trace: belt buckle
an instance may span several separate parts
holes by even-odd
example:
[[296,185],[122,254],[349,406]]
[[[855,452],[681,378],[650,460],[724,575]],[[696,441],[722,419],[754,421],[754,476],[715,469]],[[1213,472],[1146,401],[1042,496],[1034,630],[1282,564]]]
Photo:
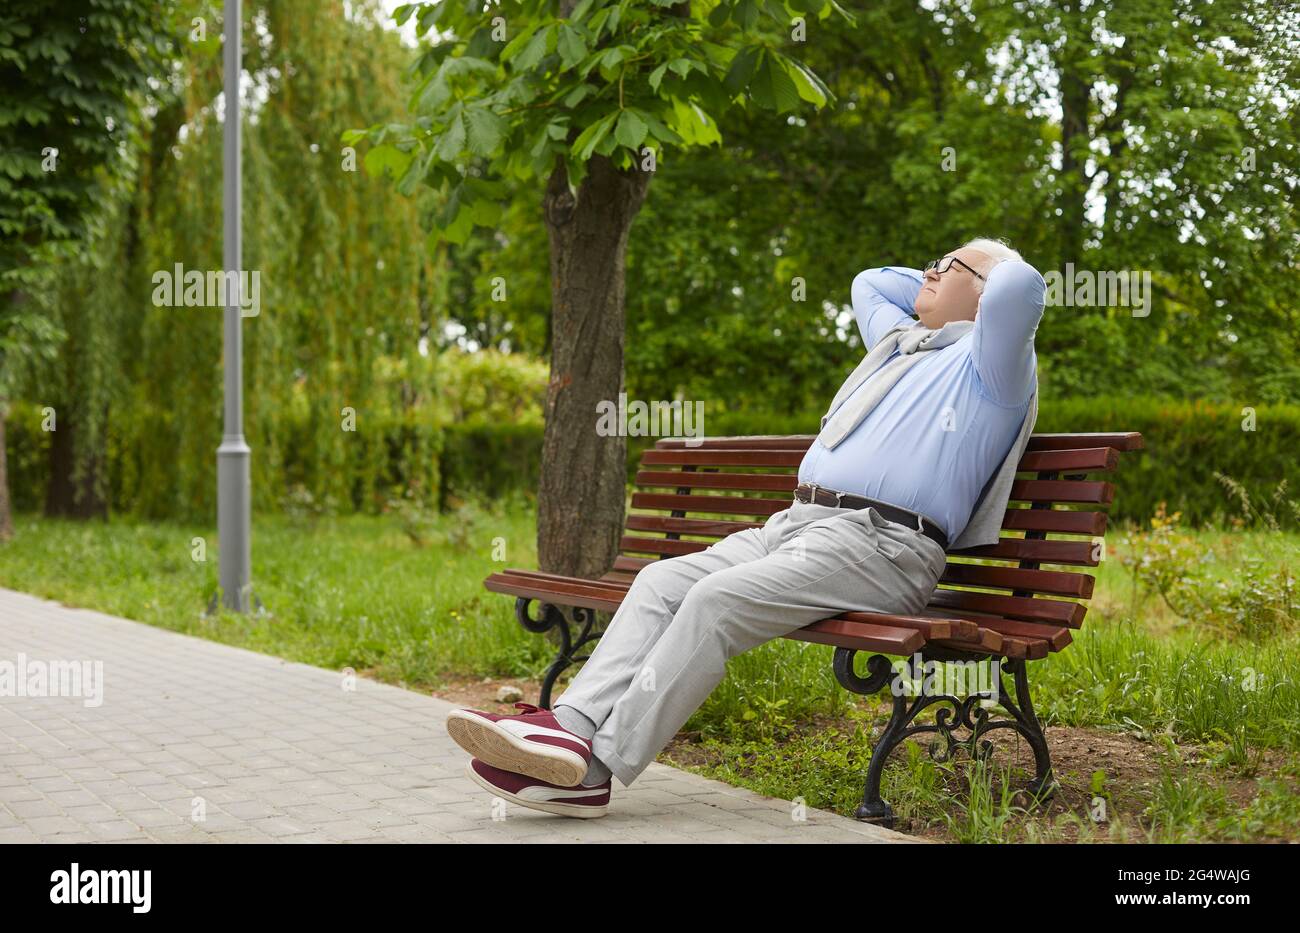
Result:
[[842,508],[842,500],[844,493],[842,492],[830,490],[815,483],[809,483],[809,500],[808,504],[817,504],[816,497],[818,490],[827,491],[835,496],[836,504],[836,508]]

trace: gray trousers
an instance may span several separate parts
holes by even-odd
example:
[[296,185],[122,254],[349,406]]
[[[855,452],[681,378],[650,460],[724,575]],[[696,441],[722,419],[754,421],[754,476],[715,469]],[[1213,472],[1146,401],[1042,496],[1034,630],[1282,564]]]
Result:
[[850,610],[911,614],[925,607],[945,566],[945,554],[939,544],[910,527],[887,520],[872,508],[853,510],[797,502],[770,517],[763,526],[734,533],[698,553],[657,561],[641,570],[588,660],[554,704],[576,708],[597,726],[592,752],[626,785],[631,785],[723,678],[727,659],[816,621]]

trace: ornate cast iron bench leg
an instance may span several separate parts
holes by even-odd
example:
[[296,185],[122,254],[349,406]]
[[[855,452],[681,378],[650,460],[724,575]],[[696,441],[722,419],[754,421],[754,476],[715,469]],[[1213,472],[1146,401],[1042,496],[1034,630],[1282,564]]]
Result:
[[570,626],[571,622],[561,607],[541,602],[541,619],[533,619],[529,613],[529,606],[533,599],[525,597],[516,597],[515,614],[521,625],[530,632],[541,634],[555,628],[560,638],[560,650],[548,670],[543,680],[538,706],[547,709],[551,708],[551,695],[553,687],[560,674],[571,665],[586,660],[586,654],[580,657],[575,654],[589,643],[599,640],[599,633],[593,633],[596,620],[596,611],[582,607],[567,607],[572,617],[572,624],[580,626],[577,637],[573,636]]
[[[884,655],[874,655],[868,659],[868,677],[859,676],[854,669],[855,650],[837,647],[834,657],[834,673],[839,683],[852,692],[868,696],[889,685],[893,698],[893,713],[874,747],[869,766],[863,800],[855,815],[860,820],[893,828],[894,812],[880,796],[881,776],[888,757],[903,740],[918,733],[933,733],[936,737],[928,748],[933,761],[948,762],[958,750],[963,750],[974,760],[988,760],[994,747],[984,734],[994,729],[1013,729],[1027,741],[1035,757],[1035,776],[1029,791],[1040,801],[1050,796],[1054,788],[1049,751],[1043,731],[1033,711],[1024,660],[998,659],[998,692],[984,691],[963,698],[942,694],[908,696],[902,686],[904,678]],[[975,657],[932,650],[922,652],[921,660],[979,660]],[[913,724],[919,712],[938,702],[947,706],[936,711],[934,724]],[[1007,720],[990,720],[988,711],[981,703],[992,699],[1013,717]],[[1001,678],[1003,666],[1012,672],[1016,689],[1014,701]],[[915,670],[915,657],[905,662],[916,680],[922,673]]]

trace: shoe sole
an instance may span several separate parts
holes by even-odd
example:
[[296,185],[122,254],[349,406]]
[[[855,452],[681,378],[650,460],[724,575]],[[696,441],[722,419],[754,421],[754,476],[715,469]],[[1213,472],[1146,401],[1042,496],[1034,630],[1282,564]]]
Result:
[[526,808],[579,819],[590,819],[606,816],[608,804],[594,805],[589,803],[584,805],[532,800],[519,797],[493,784],[475,771],[470,762],[466,767],[466,774],[470,779],[493,795]]
[[448,734],[461,747],[483,762],[493,767],[527,776],[563,787],[577,787],[589,766],[578,753],[520,738],[475,714],[462,710],[453,710],[448,716],[446,723]]

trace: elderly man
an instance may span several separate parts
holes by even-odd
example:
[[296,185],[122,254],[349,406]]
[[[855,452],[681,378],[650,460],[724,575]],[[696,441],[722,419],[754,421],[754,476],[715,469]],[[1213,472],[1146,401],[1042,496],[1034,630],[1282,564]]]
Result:
[[1033,339],[1044,308],[1044,279],[1001,241],[976,239],[928,264],[923,271],[891,266],[862,272],[851,283],[853,309],[868,353],[836,395],[800,468],[794,502],[761,526],[729,535],[701,552],[655,562],[640,571],[598,645],[551,711],[520,703],[524,713],[506,716],[465,709],[449,713],[447,731],[473,756],[467,774],[492,794],[533,809],[588,819],[606,813],[614,776],[629,786],[719,683],[729,658],[816,621],[849,610],[910,614],[924,609],[945,566],[945,550],[996,542],[1015,469],[1036,419],[1037,381]]

